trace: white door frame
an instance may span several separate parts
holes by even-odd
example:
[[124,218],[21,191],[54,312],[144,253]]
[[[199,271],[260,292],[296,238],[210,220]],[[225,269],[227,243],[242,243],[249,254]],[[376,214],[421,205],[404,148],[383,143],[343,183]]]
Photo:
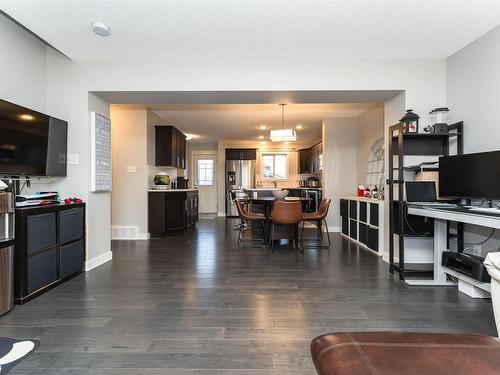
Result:
[[[194,178],[197,173],[195,173],[196,164],[195,161],[195,156],[199,156],[208,155],[213,156],[215,161],[214,166],[214,186],[216,193],[217,198],[218,196],[218,191],[219,187],[218,180],[218,150],[192,150],[191,153],[190,169],[191,171],[190,176],[192,176],[191,186],[197,186],[197,182]],[[218,198],[216,201],[216,212],[218,212]]]

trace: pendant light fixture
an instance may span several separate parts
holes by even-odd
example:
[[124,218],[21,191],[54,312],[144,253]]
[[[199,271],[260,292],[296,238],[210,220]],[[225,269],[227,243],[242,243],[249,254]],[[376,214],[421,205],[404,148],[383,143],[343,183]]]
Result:
[[284,111],[286,104],[279,104],[281,107],[282,114],[281,129],[271,130],[269,139],[270,138],[272,142],[285,142],[296,141],[296,134],[294,129],[290,128],[285,129],[284,124]]

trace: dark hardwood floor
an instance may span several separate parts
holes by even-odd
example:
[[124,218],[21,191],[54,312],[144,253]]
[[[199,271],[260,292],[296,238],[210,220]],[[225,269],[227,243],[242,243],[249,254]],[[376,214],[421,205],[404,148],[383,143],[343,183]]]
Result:
[[164,239],[145,241],[121,241],[113,243],[113,261],[78,277],[0,318],[0,335],[21,338],[37,338],[42,342],[39,350],[13,370],[12,374],[168,374],[172,375],[217,374],[267,375],[286,374],[315,374],[309,353],[309,342],[314,336],[335,331],[386,330],[449,332],[471,332],[496,335],[490,300],[475,300],[457,292],[454,287],[409,287],[388,273],[388,265],[375,256],[336,235],[332,236],[332,251],[308,250],[302,255],[286,247],[278,247],[272,255],[261,248],[237,248],[233,221],[204,219],[199,222],[196,229]]

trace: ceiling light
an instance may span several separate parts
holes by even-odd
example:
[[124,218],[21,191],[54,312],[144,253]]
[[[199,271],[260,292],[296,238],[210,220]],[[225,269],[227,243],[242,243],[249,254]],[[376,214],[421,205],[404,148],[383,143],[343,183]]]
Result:
[[187,141],[191,140],[192,139],[196,137],[192,134],[190,134],[186,133],[185,136]]
[[262,135],[261,135],[257,138],[262,139],[266,138]]
[[297,124],[296,129],[301,130],[299,129],[303,129],[303,125],[298,125]]
[[97,35],[104,36],[108,36],[110,33],[110,28],[105,24],[101,22],[94,22],[92,25],[93,30]]
[[265,125],[261,125],[257,128],[263,130],[267,129],[267,126]]
[[20,119],[26,121],[31,121],[35,120],[35,117],[29,114],[22,114],[17,117]]
[[274,142],[296,141],[296,135],[295,130],[290,128],[286,129],[285,130],[284,123],[284,109],[286,105],[287,104],[278,104],[281,106],[282,114],[282,124],[281,129],[272,130],[271,129],[269,138]]

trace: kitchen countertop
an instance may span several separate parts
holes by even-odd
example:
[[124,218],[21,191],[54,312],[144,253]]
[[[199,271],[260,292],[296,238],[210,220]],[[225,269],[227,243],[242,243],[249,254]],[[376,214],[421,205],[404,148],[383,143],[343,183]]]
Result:
[[163,189],[165,190],[159,189],[149,189],[148,192],[166,192],[164,193],[173,192],[179,192],[194,191],[198,191],[198,189]]

